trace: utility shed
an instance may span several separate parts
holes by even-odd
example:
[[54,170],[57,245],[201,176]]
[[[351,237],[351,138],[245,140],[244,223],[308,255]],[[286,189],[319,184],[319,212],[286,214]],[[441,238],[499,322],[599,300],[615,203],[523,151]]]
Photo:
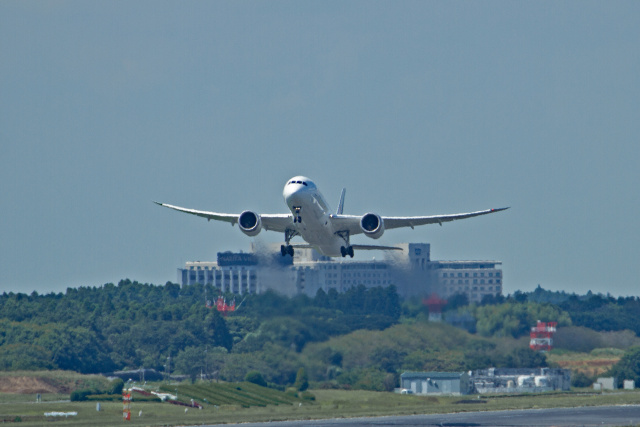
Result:
[[406,372],[401,375],[401,388],[409,390],[414,394],[421,395],[432,395],[436,394],[443,395],[459,395],[468,394],[470,390],[470,383],[468,373],[444,372]]
[[596,383],[597,383],[601,384],[602,390],[613,390],[617,389],[617,383],[616,378],[612,377],[599,377],[601,378],[597,378]]

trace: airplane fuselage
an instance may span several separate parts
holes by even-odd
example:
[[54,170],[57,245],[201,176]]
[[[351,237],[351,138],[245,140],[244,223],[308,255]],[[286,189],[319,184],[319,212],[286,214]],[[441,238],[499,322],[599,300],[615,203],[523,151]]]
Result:
[[283,196],[286,204],[294,217],[293,229],[310,245],[326,256],[341,256],[341,247],[345,247],[345,240],[338,235],[332,226],[330,209],[326,201],[313,182],[309,178],[298,176],[289,180],[283,189]]

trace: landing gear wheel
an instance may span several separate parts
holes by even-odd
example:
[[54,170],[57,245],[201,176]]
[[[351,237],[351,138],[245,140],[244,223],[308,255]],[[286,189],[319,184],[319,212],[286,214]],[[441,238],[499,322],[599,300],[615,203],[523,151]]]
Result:
[[341,246],[340,250],[342,257],[350,256],[352,259],[354,256],[354,250],[352,246],[348,246],[348,247]]
[[294,250],[293,246],[289,245],[281,245],[280,252],[281,250],[281,254],[283,257],[288,254],[289,256],[290,254],[292,258],[294,255]]

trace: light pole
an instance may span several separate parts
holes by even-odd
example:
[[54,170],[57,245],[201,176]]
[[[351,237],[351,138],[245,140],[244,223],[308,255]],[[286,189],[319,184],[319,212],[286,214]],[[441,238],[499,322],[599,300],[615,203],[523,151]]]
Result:
[[208,377],[208,345],[206,345],[205,348],[205,373],[207,379]]
[[170,353],[169,356],[167,358],[167,363],[166,367],[167,373],[167,380],[169,384],[170,382],[170,375],[171,367],[170,362],[171,364],[171,358]]

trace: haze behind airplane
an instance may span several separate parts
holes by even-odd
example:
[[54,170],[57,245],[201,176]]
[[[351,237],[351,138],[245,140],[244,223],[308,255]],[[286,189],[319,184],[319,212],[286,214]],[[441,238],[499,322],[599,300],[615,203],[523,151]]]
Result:
[[[281,246],[281,255],[294,255],[294,248],[313,248],[324,255],[334,257],[354,256],[354,250],[402,250],[398,247],[371,245],[352,245],[350,241],[351,236],[361,234],[373,239],[379,239],[387,229],[415,226],[453,221],[498,212],[509,208],[490,209],[476,212],[446,215],[403,217],[392,217],[382,216],[375,213],[367,213],[361,216],[343,214],[346,189],[342,190],[337,210],[333,214],[328,204],[313,181],[303,176],[297,176],[290,179],[286,184],[283,191],[284,200],[291,213],[281,214],[259,214],[248,210],[238,214],[228,214],[190,209],[157,202],[153,202],[168,208],[213,220],[228,222],[234,225],[238,223],[240,230],[248,236],[256,236],[262,229],[284,233],[285,244]],[[299,235],[307,244],[291,244],[291,239]]]

